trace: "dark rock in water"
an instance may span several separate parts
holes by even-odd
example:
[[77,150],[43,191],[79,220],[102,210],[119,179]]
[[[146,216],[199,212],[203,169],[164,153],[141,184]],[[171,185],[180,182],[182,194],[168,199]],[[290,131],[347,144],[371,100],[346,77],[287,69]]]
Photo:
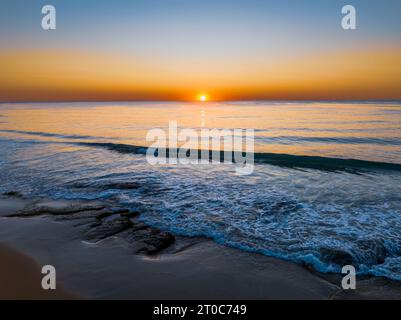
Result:
[[96,217],[99,219],[101,219],[105,218],[109,216],[116,215],[124,215],[129,213],[130,212],[128,209],[122,208],[106,208],[106,209],[101,211]]
[[171,233],[162,231],[156,228],[152,228],[141,222],[133,224],[132,228],[128,229],[123,233],[119,235],[134,246],[135,252],[140,253],[151,254],[155,254],[165,249],[171,245],[175,241],[175,237]]
[[9,217],[21,217],[26,218],[45,215],[50,216],[57,221],[61,221],[79,229],[82,233],[85,240],[95,242],[111,237],[116,236],[125,240],[130,244],[134,252],[139,253],[154,254],[170,246],[175,240],[174,235],[149,226],[137,219],[140,213],[136,210],[132,211],[118,206],[114,207],[106,202],[63,201],[43,200],[37,200],[32,202],[23,209]]
[[321,258],[325,263],[338,265],[339,266],[352,265],[354,264],[354,260],[353,256],[349,253],[345,251],[339,249],[329,248],[321,248],[320,250]]
[[92,229],[101,225],[101,223],[98,219],[94,218],[84,218],[80,219],[76,219],[71,221],[67,220],[64,220],[66,223],[71,225],[76,228],[80,229],[81,231],[85,233]]
[[383,241],[379,240],[373,240],[368,239],[364,240],[357,240],[356,244],[360,250],[364,253],[364,257],[365,259],[364,263],[373,264],[380,264],[384,263],[386,258],[389,254],[388,251],[384,245]]
[[11,191],[3,193],[4,196],[11,197],[22,198],[23,196],[20,192],[16,191]]
[[121,232],[130,228],[133,224],[131,220],[125,217],[121,217],[116,219],[102,222],[101,224],[89,230],[85,235],[85,240],[98,241],[115,235]]
[[111,208],[110,210],[115,214],[122,214],[129,213],[130,211],[129,209],[125,208],[115,207],[117,208]]
[[87,225],[91,227],[92,228],[96,227],[101,225],[101,222],[95,218],[84,218],[82,219],[77,219],[72,221],[72,225],[75,226],[85,226]]
[[86,232],[85,239],[91,241],[98,241],[113,236],[117,236],[125,240],[133,246],[135,252],[139,253],[154,254],[170,246],[175,240],[174,236],[168,232],[164,232],[156,228],[152,228],[144,223],[122,215],[119,217],[113,217],[113,219],[108,220],[107,218],[99,222],[99,225],[93,225],[93,227]]
[[151,229],[151,233],[142,241],[147,244],[147,245],[146,249],[142,251],[148,254],[154,254],[170,246],[175,240],[174,236],[171,234],[167,232],[163,232],[159,230],[155,229]]
[[121,217],[121,215],[119,214],[114,214],[112,215],[111,215],[103,219],[102,218],[102,222],[112,221],[113,220],[120,219]]
[[10,215],[10,217],[27,217],[43,215],[64,215],[84,212],[89,211],[99,211],[104,209],[105,207],[104,205],[94,204],[89,204],[91,203],[85,204],[80,203],[74,204],[68,204],[60,203],[54,202],[56,203],[48,203],[50,204],[42,203],[32,204],[22,210],[21,210],[14,214]]
[[149,228],[149,226],[142,222],[135,222],[133,225],[132,230],[136,231]]
[[154,254],[170,246],[175,240],[174,236],[170,233],[161,231],[158,229],[150,227],[144,223],[125,216],[124,217],[125,212],[118,217],[118,215],[112,219],[104,219],[87,231],[85,235],[85,239],[91,241],[98,241],[113,236],[117,236],[132,244],[135,249],[135,251],[139,253]]
[[132,218],[136,217],[140,215],[140,212],[136,211],[132,211],[128,210],[119,214],[121,214],[121,216],[123,216],[127,217]]
[[113,213],[106,209],[98,210],[90,210],[73,213],[65,214],[61,214],[53,215],[54,220],[59,221],[68,221],[77,220],[92,219],[97,221],[101,219],[98,218],[99,215],[103,215],[107,216]]

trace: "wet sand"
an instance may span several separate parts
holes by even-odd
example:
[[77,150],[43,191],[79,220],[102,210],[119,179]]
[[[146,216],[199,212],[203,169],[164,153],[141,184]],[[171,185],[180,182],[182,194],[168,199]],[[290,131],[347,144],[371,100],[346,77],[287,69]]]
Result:
[[0,295],[0,299],[15,300],[68,300],[77,298],[75,295],[68,293],[62,289],[56,287],[56,290],[45,291],[41,286],[42,277],[41,270],[35,261],[23,254],[15,250],[0,244]]
[[[117,235],[108,237],[95,243],[82,240],[82,230],[70,222],[56,221],[50,217],[37,216],[26,218],[15,218],[3,217],[10,214],[10,206],[21,210],[27,200],[15,197],[0,199],[0,247],[0,260],[6,262],[1,265],[1,282],[6,284],[0,292],[0,299],[67,299],[78,297],[92,299],[282,299],[401,299],[401,283],[379,278],[360,279],[357,283],[357,291],[345,292],[340,288],[341,278],[335,275],[322,275],[290,262],[225,247],[206,239],[193,239],[176,237],[175,243],[154,255],[138,254],[133,251],[133,245]],[[65,289],[52,293],[43,291],[40,287],[41,277],[40,266],[49,264],[56,267],[58,284]],[[63,204],[51,202],[53,206],[60,208]]]

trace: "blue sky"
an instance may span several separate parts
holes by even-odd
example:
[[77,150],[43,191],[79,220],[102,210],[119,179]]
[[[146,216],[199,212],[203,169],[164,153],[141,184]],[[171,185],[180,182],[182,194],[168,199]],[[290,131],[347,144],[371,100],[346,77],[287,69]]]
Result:
[[[301,51],[334,48],[338,46],[349,47],[368,44],[399,42],[401,38],[401,0],[359,0],[355,1],[321,0],[176,0],[50,0],[46,1],[28,0],[0,0],[1,5],[0,18],[0,39],[5,42],[8,48],[35,47],[96,49],[144,54],[174,55],[215,56],[226,54],[229,48],[238,54],[251,50],[258,54],[284,54],[293,49]],[[40,28],[41,8],[44,4],[52,4],[57,8],[58,28],[56,32],[44,33]],[[341,8],[345,4],[352,4],[357,8],[358,18],[358,31],[345,32],[340,28]]]
[[[401,98],[399,82],[401,42],[401,0],[152,0],[0,0],[0,65],[4,75],[0,79],[0,100],[25,99],[51,99],[56,96],[60,99],[100,98],[151,99],[189,99],[201,92],[209,92],[211,96],[223,99],[260,98],[328,98],[364,99],[369,98]],[[57,12],[57,30],[45,31],[41,29],[42,7],[48,4],[55,5]],[[357,30],[342,30],[342,7],[347,4],[355,6],[357,13]]]

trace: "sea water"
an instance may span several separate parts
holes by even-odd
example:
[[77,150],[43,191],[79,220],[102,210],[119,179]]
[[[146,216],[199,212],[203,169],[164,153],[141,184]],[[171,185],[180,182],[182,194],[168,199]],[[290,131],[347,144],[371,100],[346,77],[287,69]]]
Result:
[[[360,274],[375,275],[401,280],[401,102],[283,102],[259,101],[206,103],[160,102],[47,103],[0,104],[0,192],[19,191],[28,196],[41,196],[59,199],[107,199],[140,211],[142,221],[179,235],[208,237],[221,244],[280,258],[311,266],[322,272],[340,272],[343,264],[353,264]],[[195,165],[149,165],[143,151],[148,144],[145,137],[149,130],[157,128],[168,130],[169,121],[176,121],[180,128],[203,129],[255,129],[255,165],[253,173],[247,176],[237,176],[231,164]]]

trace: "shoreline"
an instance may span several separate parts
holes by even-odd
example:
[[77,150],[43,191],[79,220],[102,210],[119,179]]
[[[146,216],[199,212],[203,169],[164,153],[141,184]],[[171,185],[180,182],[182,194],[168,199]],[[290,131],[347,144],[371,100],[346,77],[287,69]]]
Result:
[[[57,270],[57,281],[63,286],[55,299],[74,299],[78,297],[93,299],[183,300],[206,299],[258,299],[401,299],[401,283],[383,278],[357,278],[357,291],[342,291],[341,286],[341,275],[329,274],[323,275],[291,262],[223,246],[207,239],[176,237],[173,242],[170,235],[136,222],[137,213],[125,212],[98,202],[56,201],[40,199],[28,200],[17,194],[0,197],[0,257],[10,262],[3,266],[2,276],[10,267],[31,278],[40,270],[39,266],[46,264],[54,265]],[[40,299],[41,292],[26,296],[21,294],[33,292],[24,277],[13,277],[21,295],[10,295],[10,299]],[[126,230],[126,219],[120,219],[123,214],[131,220],[130,228]],[[102,218],[101,225],[94,225],[93,221]],[[8,298],[0,292],[0,299]],[[18,213],[18,217],[6,217]]]

